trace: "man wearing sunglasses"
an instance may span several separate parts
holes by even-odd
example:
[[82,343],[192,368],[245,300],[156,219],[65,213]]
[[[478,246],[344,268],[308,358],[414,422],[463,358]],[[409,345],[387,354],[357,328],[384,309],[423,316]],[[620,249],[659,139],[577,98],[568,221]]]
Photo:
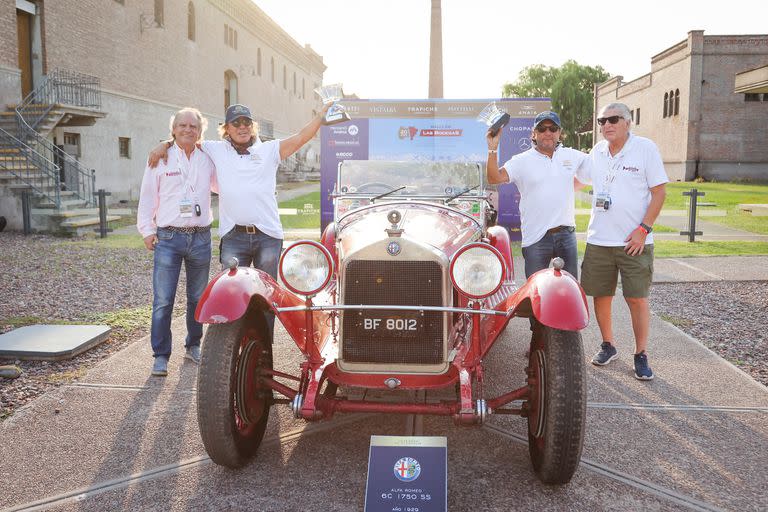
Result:
[[600,351],[593,357],[592,364],[605,366],[617,357],[612,328],[612,302],[620,273],[624,298],[629,308],[635,340],[634,375],[638,380],[652,380],[653,376],[646,353],[650,320],[648,298],[653,272],[653,243],[652,226],[660,212],[666,195],[665,185],[668,181],[661,156],[655,144],[649,139],[630,133],[631,117],[629,108],[621,103],[612,103],[601,109],[597,121],[604,139],[596,144],[589,155],[592,162],[593,205],[588,231],[586,249],[582,266],[582,285],[586,294],[593,297],[595,314],[603,340]]
[[[279,218],[276,191],[276,176],[280,162],[293,154],[314,137],[330,104],[326,104],[319,114],[308,123],[297,133],[287,138],[263,142],[258,138],[258,128],[248,107],[241,104],[233,104],[226,109],[225,123],[219,127],[220,141],[205,140],[201,144],[202,150],[212,159],[216,169],[219,199],[220,262],[226,266],[233,256],[238,260],[240,266],[253,266],[268,273],[275,279],[283,241],[283,229]],[[168,143],[163,143],[150,152],[149,165],[153,166],[160,160],[166,158]],[[266,317],[271,330],[274,321],[273,314]]]
[[522,253],[524,258],[526,278],[548,266],[553,258],[560,257],[565,261],[565,270],[577,278],[578,262],[575,228],[575,206],[574,189],[582,187],[589,174],[590,162],[586,153],[560,146],[561,122],[556,112],[544,111],[535,116],[531,138],[534,146],[528,150],[514,156],[499,168],[498,163],[498,149],[501,131],[492,137],[489,130],[486,136],[488,146],[487,177],[490,184],[515,183],[520,193],[520,206],[522,241]]

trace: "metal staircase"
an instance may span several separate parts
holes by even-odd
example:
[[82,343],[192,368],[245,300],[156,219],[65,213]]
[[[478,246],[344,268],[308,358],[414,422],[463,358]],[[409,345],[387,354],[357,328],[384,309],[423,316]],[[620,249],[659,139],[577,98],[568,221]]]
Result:
[[[101,92],[98,78],[63,70],[55,70],[46,76],[42,84],[25,98],[23,102],[10,111],[0,113],[0,185],[15,192],[31,191],[35,201],[32,212],[37,218],[37,228],[44,231],[79,232],[78,228],[97,222],[95,218],[97,202],[95,191],[95,171],[86,169],[76,159],[45,137],[57,126],[84,126],[93,125],[97,119],[105,116],[101,111]],[[120,216],[111,216],[108,220],[115,220]],[[90,216],[88,220],[74,217]]]

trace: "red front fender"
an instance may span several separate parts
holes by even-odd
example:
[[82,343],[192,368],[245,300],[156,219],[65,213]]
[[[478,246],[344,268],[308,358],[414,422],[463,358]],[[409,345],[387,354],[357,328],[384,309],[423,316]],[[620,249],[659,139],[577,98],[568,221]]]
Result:
[[[306,351],[307,327],[305,311],[297,311],[278,313],[275,307],[292,307],[305,305],[305,299],[279,286],[269,274],[260,270],[246,267],[239,267],[234,270],[226,270],[217,275],[208,285],[201,297],[196,310],[195,317],[200,323],[225,323],[232,322],[243,316],[251,305],[260,310],[272,310],[302,351]],[[327,314],[314,313],[312,323],[314,328],[313,337],[315,341],[323,341]]]
[[533,314],[539,322],[552,328],[571,331],[581,330],[587,326],[589,321],[589,312],[585,294],[576,280],[571,274],[565,271],[550,268],[539,271],[532,275],[521,289],[530,299]]

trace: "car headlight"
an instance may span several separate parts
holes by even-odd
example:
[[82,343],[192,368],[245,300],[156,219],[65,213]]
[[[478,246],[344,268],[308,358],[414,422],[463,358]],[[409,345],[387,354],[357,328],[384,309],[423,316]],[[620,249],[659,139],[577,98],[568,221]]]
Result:
[[464,295],[475,299],[489,296],[496,292],[500,287],[504,278],[504,266],[502,257],[498,250],[491,246],[481,243],[472,243],[460,249],[453,257],[450,267],[450,273],[454,286]]
[[279,265],[279,272],[282,282],[293,292],[304,295],[313,295],[323,289],[331,279],[333,265],[331,255],[325,247],[315,241],[299,241],[288,247],[282,254]]

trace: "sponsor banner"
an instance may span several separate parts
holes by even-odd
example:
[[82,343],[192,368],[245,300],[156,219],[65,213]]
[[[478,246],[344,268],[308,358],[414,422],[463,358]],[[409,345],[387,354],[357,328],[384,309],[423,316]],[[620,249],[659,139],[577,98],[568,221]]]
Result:
[[[332,199],[339,163],[344,160],[391,160],[458,161],[479,162],[484,169],[487,157],[487,146],[485,138],[487,126],[476,119],[485,106],[494,101],[513,118],[502,132],[499,157],[501,165],[513,155],[529,149],[533,119],[537,113],[550,108],[550,101],[546,99],[501,98],[473,100],[345,100],[341,102],[352,117],[351,121],[321,128],[321,221],[323,230],[333,219]],[[519,194],[513,185],[502,185],[491,196],[491,201],[499,211],[499,224],[507,228],[513,240],[520,240]]]

